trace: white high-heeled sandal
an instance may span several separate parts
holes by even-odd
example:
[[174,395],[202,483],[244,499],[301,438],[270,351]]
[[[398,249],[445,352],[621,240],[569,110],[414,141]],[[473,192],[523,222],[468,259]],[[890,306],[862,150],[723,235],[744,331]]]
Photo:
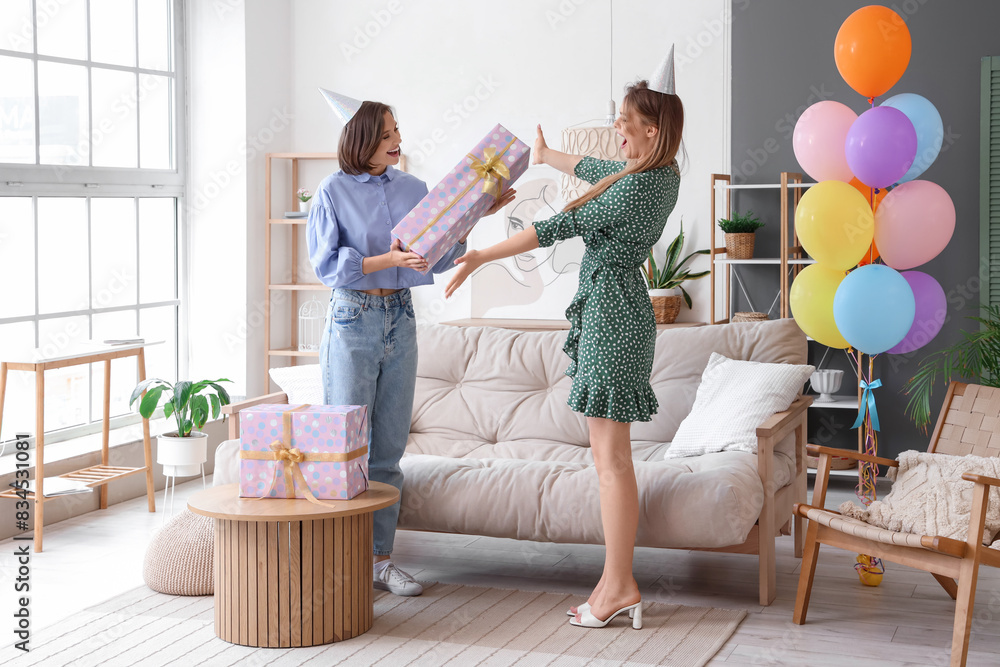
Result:
[[[571,617],[576,616],[577,612],[578,613],[582,614],[590,610],[590,603],[584,603],[576,607],[572,607],[567,611],[567,615]],[[634,618],[635,610],[630,608],[628,614],[630,619]],[[572,610],[576,609],[576,611]]]
[[601,628],[607,626],[609,622],[622,612],[628,611],[629,615],[632,619],[632,628],[637,629],[642,629],[642,608],[641,601],[634,604],[623,607],[612,613],[606,620],[602,621],[594,616],[589,609],[583,613],[579,613],[580,620],[578,623],[575,617],[570,620],[570,624],[578,627],[595,628]]

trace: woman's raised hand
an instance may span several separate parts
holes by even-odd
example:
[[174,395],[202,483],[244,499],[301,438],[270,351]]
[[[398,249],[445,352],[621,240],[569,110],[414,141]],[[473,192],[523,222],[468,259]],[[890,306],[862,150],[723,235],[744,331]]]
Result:
[[419,271],[426,271],[428,266],[426,260],[418,254],[402,250],[401,244],[399,238],[394,238],[391,244],[389,255],[390,264],[393,266],[413,269]]
[[545,163],[545,154],[548,149],[540,124],[537,124],[537,132],[532,153],[531,164],[541,164]]
[[445,292],[445,297],[449,298],[481,264],[478,250],[470,250],[464,255],[456,259],[455,263],[458,267],[446,287]]
[[486,212],[483,217],[488,216],[498,212],[504,207],[515,199],[516,191],[517,190],[509,189],[500,194],[499,198],[496,199],[494,203]]

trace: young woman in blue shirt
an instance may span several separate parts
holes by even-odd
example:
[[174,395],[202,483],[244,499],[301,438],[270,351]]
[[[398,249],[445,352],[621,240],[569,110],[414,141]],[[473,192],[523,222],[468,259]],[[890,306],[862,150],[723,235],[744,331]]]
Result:
[[[402,489],[403,477],[399,464],[407,442],[412,413],[417,365],[416,329],[410,288],[433,283],[433,274],[450,270],[466,250],[464,237],[427,272],[427,262],[417,254],[402,250],[398,240],[391,240],[391,230],[429,191],[424,181],[394,168],[400,160],[401,135],[391,109],[383,103],[364,101],[343,128],[337,152],[341,170],[328,176],[317,189],[307,223],[307,246],[314,272],[325,285],[333,288],[319,354],[326,405],[367,405],[370,428],[369,453],[369,478]],[[423,588],[390,560],[399,510],[399,503],[374,513],[374,587],[401,595],[419,595]],[[497,212],[514,198],[513,189],[503,194],[486,215]]]

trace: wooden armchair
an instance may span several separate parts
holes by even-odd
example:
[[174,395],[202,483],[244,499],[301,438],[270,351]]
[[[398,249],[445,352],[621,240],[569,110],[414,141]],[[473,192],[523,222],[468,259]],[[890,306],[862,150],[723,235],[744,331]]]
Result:
[[[983,545],[982,540],[990,487],[1000,487],[1000,479],[965,473],[962,478],[975,484],[969,531],[965,541],[938,536],[916,535],[877,528],[824,507],[832,455],[842,456],[892,467],[899,466],[896,461],[843,450],[809,445],[808,452],[820,459],[813,496],[813,505],[795,504],[796,514],[809,520],[802,566],[793,619],[797,625],[805,622],[820,544],[826,544],[929,571],[956,602],[950,665],[954,667],[966,664],[979,568],[981,564],[1000,568],[1000,551]],[[1000,389],[953,382],[947,393],[927,451],[953,455],[1000,456]]]

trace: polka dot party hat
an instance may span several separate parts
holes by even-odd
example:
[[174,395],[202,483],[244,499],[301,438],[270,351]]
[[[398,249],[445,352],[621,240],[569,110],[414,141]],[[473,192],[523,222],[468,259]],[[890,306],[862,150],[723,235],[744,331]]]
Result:
[[362,102],[341,94],[319,87],[320,91],[339,119],[345,125],[350,121],[360,108]]

